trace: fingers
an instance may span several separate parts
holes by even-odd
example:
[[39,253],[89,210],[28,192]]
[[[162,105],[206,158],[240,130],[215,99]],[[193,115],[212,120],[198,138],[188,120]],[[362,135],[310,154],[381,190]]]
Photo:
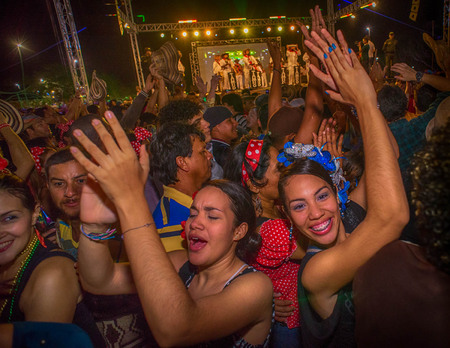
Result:
[[347,59],[344,55],[338,43],[334,38],[326,29],[322,29],[322,34],[325,38],[330,46],[329,49],[330,53],[330,57],[333,58],[336,56],[337,59],[333,60],[338,70],[339,71],[340,71],[340,67],[341,65],[344,70],[351,66],[351,64],[348,64],[348,60]]
[[[85,155],[77,148],[71,145],[70,150],[74,158],[90,173],[95,177],[96,177],[101,174],[101,168],[96,165],[91,161],[87,159]],[[78,140],[81,142],[79,138]]]
[[145,145],[141,145],[140,149],[139,158],[139,162],[144,173],[142,174],[146,176],[147,178],[150,168],[150,162],[148,153],[147,153]]
[[319,25],[321,25],[323,29],[326,29],[327,27],[322,15],[322,13],[319,6],[317,4],[316,7],[316,15],[318,19],[319,23]]
[[343,52],[343,53],[347,61],[350,66],[353,66],[352,63],[349,53],[349,50],[348,43],[347,43],[341,30],[338,30],[337,33],[337,37],[339,42],[342,48]]
[[325,91],[329,96],[330,98],[336,101],[344,104],[348,104],[349,103],[345,101],[341,94],[336,92],[332,90],[327,90]]

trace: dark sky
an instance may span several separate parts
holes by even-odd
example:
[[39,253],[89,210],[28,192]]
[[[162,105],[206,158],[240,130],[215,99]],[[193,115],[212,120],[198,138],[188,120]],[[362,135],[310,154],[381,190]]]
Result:
[[[30,79],[49,65],[62,63],[56,46],[31,58],[30,57],[46,49],[57,42],[47,8],[47,0],[0,0],[0,90],[2,91],[14,90],[14,83],[20,81],[21,75],[18,52],[14,44],[18,40],[23,42],[23,54],[26,79]],[[358,12],[355,19],[346,18],[339,21],[335,27],[343,29],[350,43],[360,39],[368,32],[364,29],[370,25],[373,40],[379,49],[390,30],[395,31],[403,52],[402,58],[410,64],[421,64],[425,67],[430,55],[423,43],[421,37],[423,30],[431,33],[433,20],[435,25],[435,36],[442,36],[442,12],[443,0],[421,0],[417,22],[408,19],[412,0],[379,0],[374,10],[392,19],[363,10]],[[105,16],[115,12],[114,6],[107,6],[114,0],[72,0],[71,2],[77,29],[87,28],[78,34],[89,79],[92,72],[95,68],[99,76],[114,77],[120,84],[134,86],[136,82],[132,55],[128,35],[121,36],[116,17]],[[196,1],[163,0],[158,1],[142,0],[132,0],[134,15],[144,15],[147,23],[176,22],[180,19],[215,20],[237,17],[256,18],[266,18],[272,15],[301,16],[308,16],[308,9],[317,2],[326,11],[326,1],[296,0],[278,0],[274,1],[256,0]],[[138,38],[142,50],[145,45],[157,49],[168,38],[161,39],[158,34],[140,33]],[[188,66],[189,41],[178,40],[176,43],[184,54],[184,63]],[[299,35],[290,34],[283,43],[299,42]],[[347,6],[346,1],[335,0],[335,8]],[[208,2],[212,6],[204,6]]]

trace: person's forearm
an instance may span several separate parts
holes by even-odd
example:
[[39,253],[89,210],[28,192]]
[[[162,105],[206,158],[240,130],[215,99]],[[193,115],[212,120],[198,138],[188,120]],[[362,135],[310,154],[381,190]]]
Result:
[[[362,135],[364,142],[365,166],[367,200],[369,209],[368,213],[375,217],[379,221],[384,221],[387,223],[403,223],[403,216],[406,220],[409,211],[403,185],[396,154],[386,127],[386,123],[383,116],[376,106],[376,99],[372,100],[366,100],[356,106],[359,117]],[[388,238],[397,238],[402,230],[394,228]],[[392,219],[394,213],[397,219]]]
[[159,89],[158,94],[158,109],[160,110],[165,106],[168,104],[169,100],[168,92],[165,87],[165,84],[163,79],[162,78],[158,84]]
[[144,112],[152,113],[156,114],[155,108],[158,94],[158,90],[155,90],[155,91],[148,99]]
[[[301,125],[295,137],[295,143],[312,144],[312,133],[317,131],[318,128],[322,119],[323,109],[323,91],[322,82],[309,70],[309,83],[307,88],[305,104],[305,110]],[[319,67],[319,62],[317,58],[313,57],[310,62],[317,67]]]
[[[154,224],[147,227],[142,227],[147,224],[153,223],[153,219],[146,203],[144,195],[136,193],[129,195],[119,202],[115,202],[123,233],[126,250],[130,261],[132,272],[146,318],[151,330],[157,336],[165,331],[170,332],[170,328],[184,326],[195,304],[187,292],[183,283],[176,272],[164,249]],[[167,315],[167,311],[178,315]]]
[[9,127],[5,127],[0,129],[0,133],[3,137],[7,143],[13,163],[17,169],[15,173],[17,176],[25,180],[26,180],[34,167],[35,163],[33,158],[31,154],[26,146],[19,136]]
[[441,76],[428,74],[424,74],[422,79],[422,83],[423,82],[435,88],[440,91],[450,91],[450,79]]
[[137,121],[139,118],[148,96],[145,92],[141,91],[135,98],[123,117],[120,121],[121,126],[125,129],[134,129]]
[[281,64],[274,64],[272,82],[269,94],[268,107],[268,125],[271,118],[276,111],[282,107],[282,103],[281,80]]

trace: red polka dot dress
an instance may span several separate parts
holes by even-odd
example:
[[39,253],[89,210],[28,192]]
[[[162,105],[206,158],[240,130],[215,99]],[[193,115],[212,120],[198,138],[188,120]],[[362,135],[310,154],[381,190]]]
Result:
[[290,240],[290,224],[289,220],[277,219],[267,221],[262,224],[260,230],[260,234],[262,238],[262,245],[255,262],[252,266],[266,274],[272,280],[274,291],[283,294],[279,299],[292,301],[292,305],[295,309],[291,316],[287,317],[287,324],[288,328],[295,328],[300,326],[299,317],[299,310],[297,292],[297,277],[300,264],[290,261],[291,256],[297,248],[295,239]]

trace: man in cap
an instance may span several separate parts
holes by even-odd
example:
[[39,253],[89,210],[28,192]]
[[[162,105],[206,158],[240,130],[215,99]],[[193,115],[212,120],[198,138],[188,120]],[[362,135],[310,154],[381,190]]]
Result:
[[237,128],[238,124],[233,117],[233,115],[229,109],[223,106],[216,106],[207,109],[204,114],[204,118],[210,125],[213,149],[212,151],[215,159],[222,168],[224,166],[231,152],[231,143],[238,137]]
[[387,68],[387,76],[390,77],[391,75],[391,67],[393,64],[395,57],[396,51],[396,47],[398,43],[398,39],[397,41],[394,36],[394,32],[390,32],[389,34],[389,38],[385,41],[382,49],[385,55],[385,60]]

